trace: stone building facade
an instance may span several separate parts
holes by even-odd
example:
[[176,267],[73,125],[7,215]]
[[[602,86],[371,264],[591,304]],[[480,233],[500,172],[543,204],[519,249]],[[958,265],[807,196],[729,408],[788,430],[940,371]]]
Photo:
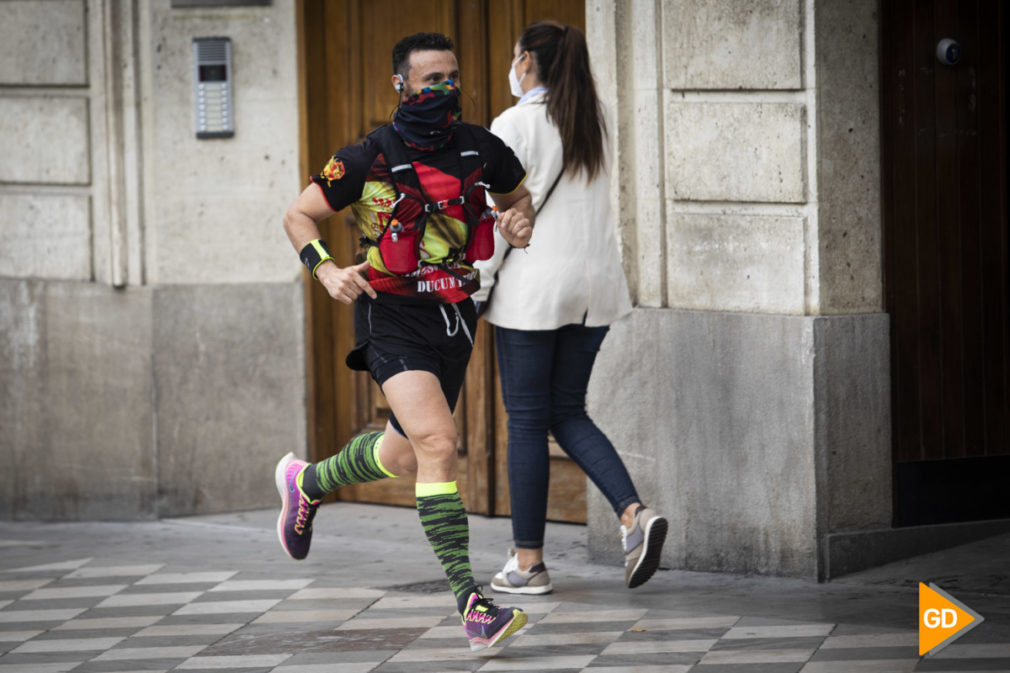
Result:
[[[637,308],[611,330],[589,395],[593,412],[622,453],[645,498],[672,519],[664,561],[669,567],[824,577],[899,554],[880,542],[892,522],[889,332],[882,287],[878,18],[876,1],[774,0],[586,0],[586,28],[600,90],[615,106],[617,159],[613,188],[625,265]],[[147,518],[273,506],[272,467],[280,448],[306,446],[305,327],[300,268],[279,227],[281,213],[304,182],[299,169],[298,27],[295,0],[236,7],[184,7],[187,3],[98,0],[7,1],[0,4],[0,456],[0,517],[37,519]],[[194,137],[190,67],[192,37],[233,36],[236,134],[225,142]],[[589,500],[589,543],[595,557],[614,560],[614,523],[604,500],[595,493]]]

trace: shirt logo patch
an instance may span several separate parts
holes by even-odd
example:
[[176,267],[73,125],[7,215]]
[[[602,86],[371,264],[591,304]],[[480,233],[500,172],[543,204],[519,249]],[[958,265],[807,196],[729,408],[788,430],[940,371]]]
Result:
[[339,180],[345,175],[345,169],[342,161],[333,157],[330,160],[322,171],[322,175],[327,179],[328,186],[331,186],[332,180]]

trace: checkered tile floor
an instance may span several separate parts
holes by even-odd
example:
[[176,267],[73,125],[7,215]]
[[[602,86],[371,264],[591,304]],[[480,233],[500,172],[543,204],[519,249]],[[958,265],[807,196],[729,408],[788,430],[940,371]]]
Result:
[[507,601],[528,611],[531,623],[504,647],[471,654],[447,594],[424,594],[330,585],[331,579],[316,577],[279,577],[222,567],[184,568],[154,564],[110,566],[108,562],[82,558],[0,571],[0,673],[94,673],[139,671],[332,673],[468,671],[585,671],[593,673],[837,673],[929,671],[1010,671],[1010,644],[954,644],[932,659],[916,657],[916,633],[825,623],[804,623],[733,616],[688,614],[674,610],[611,609],[565,601],[562,591],[551,596]]

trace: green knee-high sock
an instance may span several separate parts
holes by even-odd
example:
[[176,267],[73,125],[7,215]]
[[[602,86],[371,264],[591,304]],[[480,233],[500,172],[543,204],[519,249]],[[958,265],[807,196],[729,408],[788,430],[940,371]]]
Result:
[[473,577],[468,556],[469,534],[467,515],[455,482],[440,483],[417,483],[415,488],[417,507],[423,529],[436,556],[440,562],[447,577],[461,614],[471,593],[476,590],[476,584]]
[[382,465],[379,456],[379,452],[384,432],[373,432],[356,436],[337,454],[318,463],[307,466],[298,477],[298,484],[307,497],[316,500],[344,485],[369,482],[389,477],[397,477]]

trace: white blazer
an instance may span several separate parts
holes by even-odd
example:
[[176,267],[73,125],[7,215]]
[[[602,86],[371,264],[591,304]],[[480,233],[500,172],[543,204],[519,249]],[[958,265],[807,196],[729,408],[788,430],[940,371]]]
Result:
[[[605,137],[605,164],[594,180],[587,184],[584,174],[563,176],[544,207],[537,215],[529,249],[513,249],[502,263],[508,244],[496,229],[494,257],[474,265],[480,270],[481,288],[473,297],[476,301],[486,299],[498,270],[498,278],[489,307],[482,317],[490,323],[507,328],[527,330],[552,330],[568,324],[608,325],[632,310],[616,236],[616,224],[611,212],[609,194],[609,153]],[[505,111],[492,122],[490,129],[512,149],[527,172],[525,185],[532,195],[534,208],[539,209],[547,192],[560,172],[562,163],[562,142],[558,131],[548,118],[544,101],[545,91],[528,97]]]

